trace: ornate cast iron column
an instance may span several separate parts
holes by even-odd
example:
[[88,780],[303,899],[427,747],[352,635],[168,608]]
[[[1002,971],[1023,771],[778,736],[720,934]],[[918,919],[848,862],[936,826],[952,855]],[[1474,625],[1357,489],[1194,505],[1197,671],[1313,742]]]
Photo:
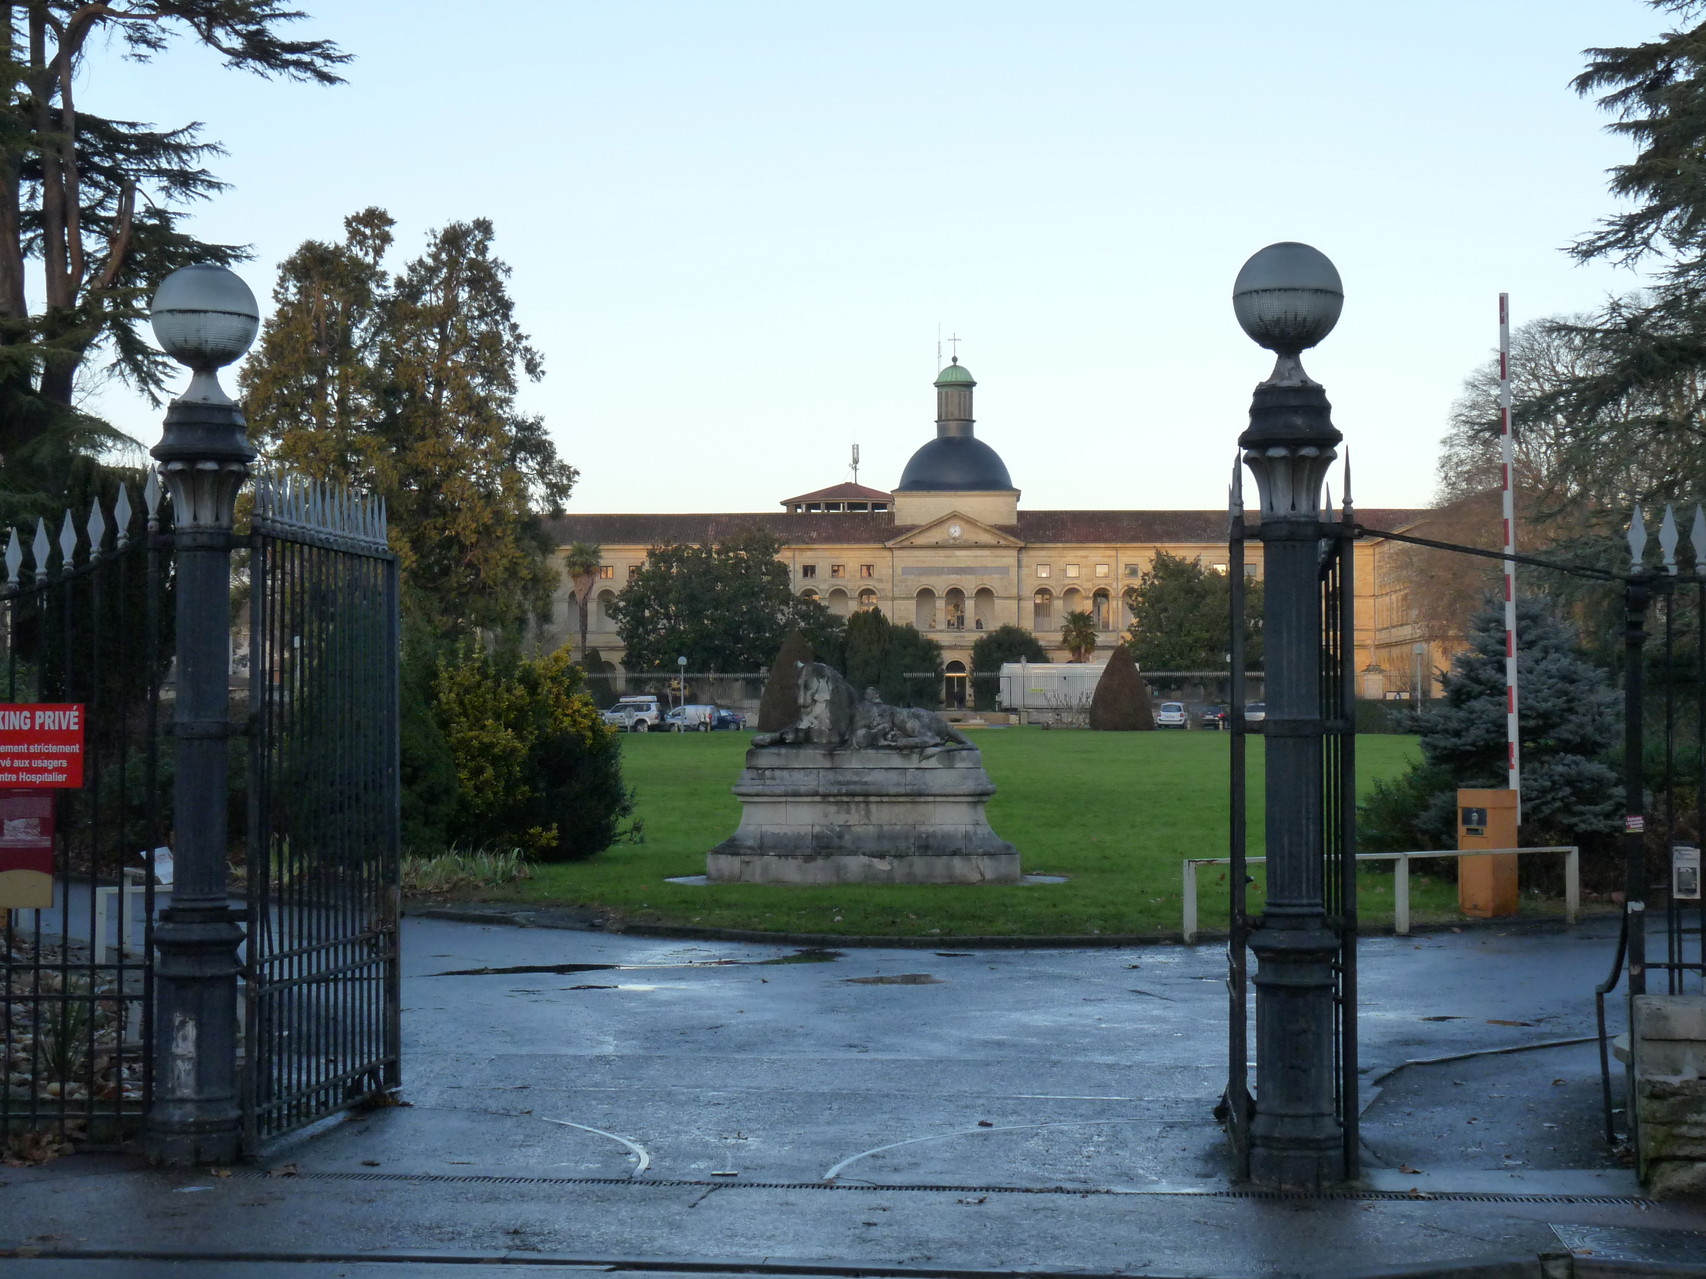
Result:
[[247,442],[244,415],[218,384],[217,370],[243,355],[257,334],[258,310],[252,293],[236,275],[221,266],[197,265],[179,269],[160,284],[150,316],[157,339],[167,354],[194,372],[188,389],[168,407],[161,443],[151,450],[172,499],[176,578],[176,658],[174,825],[175,884],[172,899],[157,928],[155,1097],[147,1121],[147,1148],[153,1161],[178,1165],[234,1161],[241,1143],[238,1080],[238,949],[243,933],[228,902],[226,821],[230,646],[230,559],[235,498],[257,453]]
[[1265,579],[1267,901],[1250,946],[1257,956],[1256,1101],[1250,1128],[1251,1180],[1271,1188],[1308,1190],[1346,1179],[1343,1136],[1335,1111],[1335,1018],[1333,964],[1340,941],[1327,925],[1324,896],[1324,807],[1320,555],[1322,486],[1342,435],[1332,425],[1325,390],[1304,373],[1298,356],[1330,333],[1343,306],[1340,279],[1330,260],[1309,246],[1289,242],[1268,246],[1246,262],[1235,283],[1234,308],[1248,336],[1278,355],[1273,374],[1254,390],[1249,426],[1238,442],[1259,489]]

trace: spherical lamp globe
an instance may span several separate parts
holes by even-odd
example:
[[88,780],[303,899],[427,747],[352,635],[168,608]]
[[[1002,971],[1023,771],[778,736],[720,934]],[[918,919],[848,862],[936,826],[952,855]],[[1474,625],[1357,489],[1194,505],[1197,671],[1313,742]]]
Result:
[[196,372],[185,398],[225,398],[213,376],[214,371],[235,361],[247,351],[258,333],[259,314],[255,296],[242,279],[229,269],[215,264],[195,264],[175,270],[160,284],[151,303],[150,319],[158,343],[169,356]]
[[1342,285],[1336,268],[1324,254],[1309,245],[1295,242],[1281,242],[1267,246],[1250,257],[1240,271],[1234,284],[1233,302],[1235,314],[1244,331],[1255,343],[1280,355],[1293,357],[1319,343],[1332,331],[1340,315],[1343,303]]

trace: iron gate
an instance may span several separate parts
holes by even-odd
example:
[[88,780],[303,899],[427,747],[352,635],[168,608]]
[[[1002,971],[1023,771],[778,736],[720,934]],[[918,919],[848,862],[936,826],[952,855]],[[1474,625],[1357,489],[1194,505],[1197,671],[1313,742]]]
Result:
[[161,492],[151,473],[145,491],[146,515],[133,507],[128,486],[94,500],[84,518],[67,511],[54,538],[42,520],[26,546],[13,529],[5,554],[6,578],[0,589],[0,642],[4,647],[3,701],[22,704],[73,703],[85,708],[81,788],[4,789],[48,782],[45,773],[0,778],[0,802],[6,806],[0,849],[40,848],[50,870],[44,883],[36,870],[8,871],[8,896],[51,894],[50,906],[0,910],[0,1141],[24,1158],[39,1157],[72,1138],[106,1146],[134,1136],[151,1101],[152,924],[157,874],[169,879],[165,859],[156,867],[150,851],[162,846],[170,818],[158,780],[163,754],[158,699],[162,672],[170,657],[172,614],[161,602],[169,587],[169,538],[159,527]]
[[387,548],[383,505],[331,487],[263,477],[256,486],[250,557],[250,747],[246,995],[245,1144],[247,1149],[352,1105],[377,1101],[399,1086],[398,609],[397,562]]
[[[1318,719],[1323,783],[1321,853],[1326,924],[1338,941],[1333,963],[1334,1035],[1334,1112],[1342,1134],[1345,1177],[1358,1176],[1360,1152],[1358,1087],[1356,966],[1357,906],[1355,878],[1354,583],[1354,542],[1357,532],[1348,498],[1339,521],[1322,525],[1319,568],[1321,699]],[[1250,1175],[1250,1123],[1256,1106],[1249,1079],[1249,958],[1251,934],[1261,926],[1248,910],[1247,815],[1248,735],[1262,731],[1245,714],[1246,626],[1246,527],[1242,498],[1241,471],[1236,471],[1229,509],[1230,638],[1231,704],[1228,990],[1229,995],[1228,1080],[1217,1115],[1227,1126],[1239,1178]]]

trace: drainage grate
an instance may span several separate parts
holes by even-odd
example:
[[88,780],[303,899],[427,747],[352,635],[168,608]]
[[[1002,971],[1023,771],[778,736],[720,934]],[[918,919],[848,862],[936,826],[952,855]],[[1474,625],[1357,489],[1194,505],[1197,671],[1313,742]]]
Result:
[[[882,1184],[863,1182],[803,1182],[785,1183],[730,1180],[603,1177],[548,1177],[519,1175],[362,1172],[329,1170],[295,1172],[293,1179],[425,1184],[603,1186],[649,1189],[712,1188],[738,1190],[964,1194],[1111,1195],[1168,1198],[1315,1201],[1352,1201],[1559,1204],[1598,1206],[1643,1206],[1650,1202],[1638,1196],[1503,1193],[1442,1191],[1413,1194],[1406,1191],[1348,1190],[1304,1194],[1248,1189],[1210,1189],[1166,1188],[1125,1190],[1068,1186],[1031,1187],[996,1185],[916,1184]],[[270,1175],[257,1167],[235,1170],[240,1176],[261,1178]]]

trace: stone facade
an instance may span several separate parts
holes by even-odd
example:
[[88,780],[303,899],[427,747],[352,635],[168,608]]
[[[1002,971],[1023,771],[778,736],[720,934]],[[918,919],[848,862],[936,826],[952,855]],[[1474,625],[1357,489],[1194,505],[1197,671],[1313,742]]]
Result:
[[1706,1199],[1706,996],[1640,995],[1633,999],[1632,1072],[1635,1092],[1634,1109],[1641,1182],[1654,1197]]
[[[605,562],[589,599],[588,642],[607,659],[620,661],[623,648],[608,610],[653,545],[710,543],[743,527],[767,528],[784,542],[780,554],[798,594],[816,596],[838,615],[876,606],[895,623],[909,623],[943,644],[951,706],[971,665],[971,648],[981,633],[1009,623],[1031,630],[1056,662],[1067,658],[1059,634],[1068,611],[1086,611],[1094,616],[1102,649],[1121,641],[1132,620],[1123,598],[1161,551],[1224,569],[1227,559],[1225,512],[1188,510],[1026,510],[994,452],[972,435],[970,375],[942,384],[955,365],[938,382],[938,437],[921,448],[907,470],[917,481],[888,492],[846,483],[785,500],[780,511],[746,513],[566,515],[547,522],[560,548],[579,541],[602,546]],[[1356,660],[1363,695],[1377,698],[1411,689],[1414,622],[1397,614],[1405,599],[1392,543],[1370,538],[1356,545]],[[577,606],[565,577],[554,605],[549,639],[573,643],[578,624]],[[1428,514],[1416,509],[1367,509],[1357,515],[1366,526],[1403,532]],[[974,445],[987,470],[922,465]],[[1447,660],[1452,645],[1430,640],[1424,670]],[[1262,576],[1261,545],[1246,543],[1247,573]],[[929,487],[953,482],[974,487]]]

